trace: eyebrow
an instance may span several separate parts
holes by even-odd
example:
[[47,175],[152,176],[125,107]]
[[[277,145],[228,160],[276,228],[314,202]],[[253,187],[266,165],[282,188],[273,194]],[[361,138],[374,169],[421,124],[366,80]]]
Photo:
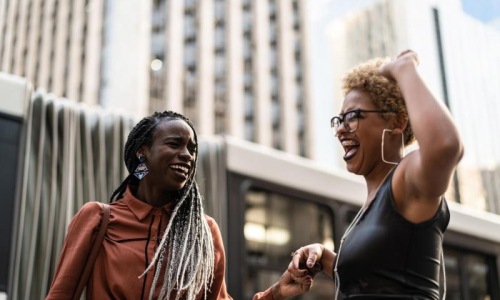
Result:
[[[172,140],[181,141],[185,141],[185,139],[181,136],[168,136],[163,139],[164,140]],[[195,145],[197,145],[197,144],[194,140],[190,138],[188,141],[190,142],[188,143],[191,143]]]

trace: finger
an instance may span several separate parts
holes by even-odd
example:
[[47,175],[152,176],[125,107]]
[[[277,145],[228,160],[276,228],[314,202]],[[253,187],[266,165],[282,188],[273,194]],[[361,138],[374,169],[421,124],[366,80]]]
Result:
[[303,269],[295,268],[295,267],[292,260],[289,265],[287,271],[290,275],[290,277],[294,280],[307,274],[307,270]]
[[302,251],[300,247],[299,249],[293,252],[292,253],[292,260],[293,266],[295,269],[299,269],[299,264],[301,259],[302,253],[301,255]]
[[293,277],[294,279],[293,281],[297,284],[310,286],[312,284],[313,280],[313,278],[309,275],[304,275],[300,276]]
[[308,268],[312,268],[315,264],[318,261],[319,257],[318,253],[316,249],[312,249],[314,250],[309,251],[309,254],[307,259],[306,264]]
[[397,57],[399,59],[400,57],[407,56],[411,58],[416,66],[420,65],[419,64],[419,61],[418,54],[415,52],[409,49],[406,50],[400,53]]
[[403,51],[396,57],[398,58],[404,56],[405,54],[413,52],[411,49],[407,49]]

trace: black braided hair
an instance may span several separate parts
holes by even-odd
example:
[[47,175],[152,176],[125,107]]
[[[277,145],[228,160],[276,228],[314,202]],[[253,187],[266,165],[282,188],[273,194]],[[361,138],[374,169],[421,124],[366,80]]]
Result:
[[[165,269],[159,299],[169,299],[174,291],[178,291],[176,298],[194,299],[203,288],[205,300],[213,279],[215,258],[215,252],[211,230],[205,218],[201,195],[195,179],[197,159],[198,155],[195,155],[195,159],[190,177],[183,188],[178,193],[178,198],[172,211],[169,221],[153,258],[142,275],[146,274],[151,269],[155,268],[155,273],[150,291],[150,300],[154,294],[161,272]],[[124,159],[129,175],[112,194],[110,202],[121,199],[128,185],[140,182],[133,174],[139,163],[136,154],[142,145],[151,146],[153,142],[153,133],[158,124],[172,120],[179,119],[185,121],[192,129],[196,146],[195,153],[198,154],[198,138],[192,122],[181,114],[171,111],[156,112],[152,115],[141,120],[131,131],[126,142],[124,152]]]
[[[153,142],[153,132],[157,125],[163,122],[175,119],[179,119],[185,121],[191,128],[193,132],[196,146],[195,152],[198,153],[198,144],[197,135],[192,122],[188,118],[183,115],[173,111],[164,111],[162,112],[156,112],[149,116],[144,118],[136,124],[129,134],[124,149],[124,161],[129,174],[113,193],[110,198],[110,202],[113,202],[121,198],[122,198],[127,186],[132,183],[138,183],[138,179],[133,174],[134,171],[140,163],[136,155],[136,153],[142,145],[151,146]],[[196,156],[193,171],[189,180],[185,187],[189,185],[190,182],[194,177],[196,169],[197,154]]]

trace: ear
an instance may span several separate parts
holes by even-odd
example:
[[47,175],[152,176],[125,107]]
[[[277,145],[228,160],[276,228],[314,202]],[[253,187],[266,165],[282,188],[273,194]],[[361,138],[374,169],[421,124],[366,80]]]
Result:
[[394,124],[393,131],[391,131],[395,134],[399,134],[404,133],[405,130],[408,124],[408,117],[404,115],[398,115],[394,121],[393,126]]
[[148,152],[148,148],[144,145],[143,145],[137,150],[136,155],[137,159],[138,158],[142,156],[147,156]]

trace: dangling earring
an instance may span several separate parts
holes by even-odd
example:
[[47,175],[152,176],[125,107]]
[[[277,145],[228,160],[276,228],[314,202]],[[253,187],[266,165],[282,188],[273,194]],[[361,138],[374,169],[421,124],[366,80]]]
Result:
[[[384,157],[384,141],[385,133],[388,131],[393,131],[389,129],[384,129],[382,135],[381,150],[381,154],[382,160],[386,163],[396,165],[400,162],[393,162],[387,161]],[[404,157],[405,156],[404,141],[404,137],[403,132],[400,132],[401,134],[402,148],[401,146],[402,152],[402,156],[400,157]]]
[[140,180],[148,173],[148,169],[145,163],[145,159],[144,156],[139,156],[138,158],[140,162],[138,166],[136,168],[133,174]]

